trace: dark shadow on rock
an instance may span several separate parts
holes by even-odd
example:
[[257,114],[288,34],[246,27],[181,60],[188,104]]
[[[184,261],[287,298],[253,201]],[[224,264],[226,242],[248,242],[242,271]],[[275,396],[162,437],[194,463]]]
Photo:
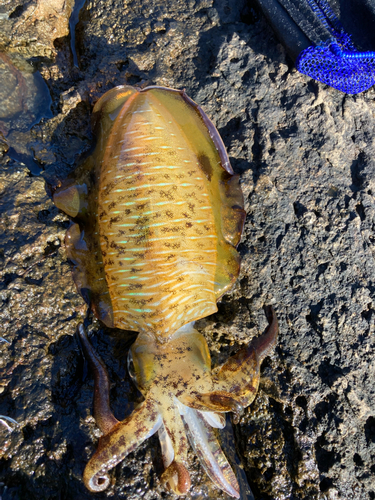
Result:
[[351,190],[355,193],[363,188],[364,182],[366,181],[365,172],[364,170],[368,162],[364,153],[360,153],[357,158],[353,161],[351,167],[352,183]]
[[332,4],[345,30],[352,35],[353,42],[357,45],[360,50],[369,51],[375,51],[375,34],[374,30],[375,20],[375,10],[373,0],[334,0]]
[[[56,460],[59,467],[55,474],[51,475],[49,481],[53,493],[39,498],[59,498],[57,492],[62,488],[60,483],[64,483],[64,498],[85,500],[93,497],[84,486],[83,482],[76,479],[82,477],[84,468],[89,459],[96,449],[98,440],[92,432],[97,426],[90,426],[90,432],[81,425],[88,414],[93,415],[93,377],[81,353],[78,340],[72,331],[72,336],[63,336],[55,343],[50,345],[49,351],[53,356],[52,379],[51,383],[52,395],[52,401],[54,405],[53,418],[58,421],[59,439],[66,442],[67,452]],[[107,367],[112,387],[110,394],[110,399],[112,411],[118,419],[122,420],[132,412],[135,404],[139,401],[139,393],[132,383],[127,371],[127,352],[134,339],[134,335],[125,335],[122,331],[119,338],[113,338],[108,333],[120,334],[118,330],[110,330],[95,323],[90,340]],[[107,492],[94,495],[100,499],[108,497]],[[72,477],[68,472],[72,470],[75,478],[66,479]],[[111,474],[117,475],[115,469]],[[31,490],[36,491],[35,484]]]

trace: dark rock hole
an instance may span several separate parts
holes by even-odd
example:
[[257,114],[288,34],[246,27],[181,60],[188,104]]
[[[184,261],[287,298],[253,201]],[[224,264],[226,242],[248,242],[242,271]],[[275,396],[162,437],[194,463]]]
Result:
[[[298,132],[298,125],[296,124],[292,124],[289,126],[280,128],[278,131],[278,134],[281,138],[286,139],[290,139],[291,136],[296,136]],[[277,137],[276,134],[275,137]]]
[[27,6],[27,3],[22,4],[24,5],[18,5],[14,11],[9,15],[9,19],[14,19],[20,17],[25,10]]
[[356,205],[356,211],[359,216],[362,222],[363,221],[367,218],[366,217],[365,212],[362,203],[360,203]]
[[139,86],[139,83],[140,85],[142,79],[138,76],[137,75],[133,75],[127,71],[126,71],[125,75],[126,79],[126,85],[135,86]]
[[320,472],[326,473],[332,468],[335,463],[339,458],[333,450],[327,450],[321,447],[321,444],[325,443],[325,438],[319,438],[315,446],[316,452],[316,456]]
[[18,274],[14,273],[7,273],[3,276],[3,280],[0,283],[0,290],[2,289],[6,289],[8,285],[18,277]]
[[307,400],[305,396],[298,396],[295,401],[297,405],[305,410],[307,409]]
[[47,222],[48,218],[50,214],[50,211],[48,210],[40,210],[37,217],[39,221],[44,223]]
[[298,218],[305,214],[307,211],[306,207],[302,204],[299,202],[297,201],[293,203],[293,206],[296,217]]
[[323,360],[319,366],[319,375],[321,378],[322,382],[323,382],[330,386],[339,378],[342,377],[343,373],[342,369],[336,365],[332,365],[328,360]]
[[314,412],[318,420],[322,420],[325,416],[330,414],[334,411],[333,409],[335,405],[336,398],[333,394],[329,394],[325,400],[315,405]]
[[351,188],[354,193],[361,189],[365,180],[363,173],[364,166],[366,163],[365,153],[361,152],[358,156],[358,158],[352,162],[351,168],[351,172],[352,182]]
[[375,441],[375,418],[374,416],[370,416],[367,420],[364,429],[367,442],[368,443],[372,442],[373,444]]
[[332,479],[324,477],[320,483],[319,487],[321,492],[325,492],[329,490],[333,485]]
[[348,266],[347,265],[346,263],[341,262],[340,264],[340,268],[341,272],[342,272],[346,271]]
[[371,310],[372,303],[370,303],[367,305],[367,309],[363,310],[361,313],[362,319],[363,317],[366,321],[370,321],[372,314],[372,308]]
[[245,5],[243,9],[240,13],[240,19],[244,24],[251,25],[258,21],[259,19],[259,14],[256,9],[249,6],[250,5]]
[[262,363],[261,368],[262,374],[267,368],[272,367],[272,365],[271,361],[269,357],[266,357],[264,361]]
[[243,126],[242,123],[242,118],[240,117],[235,117],[230,120],[225,127],[222,127],[219,132],[220,132],[221,137],[222,136],[225,143],[231,142],[234,139],[241,139],[245,140],[245,136],[241,135],[241,130]]
[[319,264],[318,269],[317,278],[322,274],[325,272],[328,267],[329,263],[324,263],[320,265]]
[[254,80],[256,71],[255,69],[248,69],[250,70],[246,70],[244,74],[242,76],[242,84],[244,85],[253,80]]
[[324,301],[322,300],[318,303],[314,305],[311,305],[310,310],[310,314],[306,315],[306,320],[310,325],[321,337],[323,329],[322,327],[319,323],[319,313],[323,306]]
[[311,314],[314,318],[315,317],[319,314],[321,309],[322,309],[324,301],[322,300],[317,303],[318,304],[312,305],[310,308]]
[[26,276],[25,279],[25,283],[31,285],[41,286],[43,281],[43,278],[41,278],[37,279]]
[[280,249],[279,248],[284,237],[284,235],[279,235],[276,239],[276,249]]
[[363,462],[364,463],[361,457],[358,453],[355,453],[353,457],[353,459],[354,463],[358,466],[363,466]]
[[275,473],[275,471],[273,467],[269,467],[264,473],[264,477],[266,481],[271,481]]
[[50,255],[55,252],[59,249],[61,245],[61,241],[59,240],[55,240],[52,242],[47,242],[47,244],[44,250],[44,255],[45,257]]
[[306,418],[304,418],[300,423],[298,427],[300,431],[301,431],[304,435],[307,429],[308,423],[308,419]]
[[115,64],[118,70],[121,72],[125,70],[129,67],[129,65],[128,61],[119,61],[115,63]]
[[307,314],[306,316],[306,320],[309,324],[310,322],[311,327],[312,325],[315,331],[315,327],[313,325],[313,318],[311,314]]
[[27,441],[33,437],[35,431],[32,427],[32,426],[28,424],[24,427],[22,433],[23,431],[23,436],[25,441]]

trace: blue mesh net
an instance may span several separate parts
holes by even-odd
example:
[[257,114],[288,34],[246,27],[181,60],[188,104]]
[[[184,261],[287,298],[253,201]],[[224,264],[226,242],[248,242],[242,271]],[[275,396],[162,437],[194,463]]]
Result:
[[329,30],[333,37],[329,41],[317,46],[311,46],[301,52],[296,62],[296,67],[298,71],[343,92],[350,94],[356,94],[364,91],[375,85],[375,52],[361,52],[356,49],[351,40],[350,35],[345,32],[340,23],[328,4],[325,0],[308,0],[310,7]]

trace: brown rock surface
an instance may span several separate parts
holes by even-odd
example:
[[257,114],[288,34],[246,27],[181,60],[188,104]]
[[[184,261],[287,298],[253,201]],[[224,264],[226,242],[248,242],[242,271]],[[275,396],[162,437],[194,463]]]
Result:
[[40,56],[50,58],[56,56],[57,52],[54,45],[55,40],[69,35],[69,19],[74,4],[73,0],[11,0],[0,4],[0,47],[2,50],[15,51],[22,54],[27,57],[35,57]]

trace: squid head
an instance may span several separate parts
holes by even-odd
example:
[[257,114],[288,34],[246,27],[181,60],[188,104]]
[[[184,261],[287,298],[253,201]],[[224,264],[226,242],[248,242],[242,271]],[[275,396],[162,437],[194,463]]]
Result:
[[259,384],[259,373],[261,361],[275,344],[278,329],[276,316],[271,308],[266,308],[269,325],[263,334],[241,349],[222,366],[212,369],[209,351],[205,338],[189,324],[179,329],[167,343],[159,343],[151,334],[141,333],[131,348],[128,359],[129,371],[135,383],[145,398],[142,404],[127,418],[120,423],[113,415],[109,406],[109,384],[105,368],[89,344],[83,325],[79,326],[79,333],[85,354],[94,370],[95,380],[94,413],[97,424],[104,434],[100,439],[98,449],[87,465],[84,474],[84,481],[89,490],[96,492],[106,489],[109,483],[108,471],[120,462],[146,439],[158,432],[165,469],[161,479],[167,488],[179,495],[184,495],[189,491],[191,483],[187,465],[187,450],[190,443],[206,472],[215,484],[232,497],[239,498],[239,487],[235,476],[216,438],[214,428],[223,428],[225,424],[225,412],[234,412],[236,418],[253,401]]

